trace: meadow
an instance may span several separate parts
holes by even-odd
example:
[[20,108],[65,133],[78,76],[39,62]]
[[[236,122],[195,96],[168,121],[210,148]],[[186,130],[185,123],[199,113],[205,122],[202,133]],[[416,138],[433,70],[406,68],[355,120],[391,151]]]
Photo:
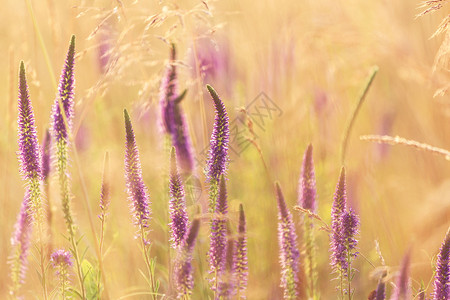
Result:
[[0,139],[0,299],[393,299],[450,299],[450,96],[450,4],[448,0],[412,1],[303,0],[299,1],[157,1],[123,0],[67,1],[5,0],[0,13],[0,92],[1,96]]

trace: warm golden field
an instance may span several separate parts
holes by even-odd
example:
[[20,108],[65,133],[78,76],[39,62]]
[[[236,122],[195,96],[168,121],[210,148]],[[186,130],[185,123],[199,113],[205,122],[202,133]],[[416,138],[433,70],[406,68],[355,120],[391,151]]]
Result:
[[[374,66],[379,68],[349,135],[346,159],[348,201],[360,216],[359,255],[355,261],[354,299],[367,299],[369,293],[376,288],[381,262],[375,248],[377,240],[389,273],[388,296],[392,290],[402,257],[412,246],[411,275],[413,296],[422,282],[431,294],[436,257],[450,223],[450,159],[402,145],[384,145],[360,140],[359,136],[370,134],[398,136],[450,150],[450,107],[449,74],[450,29],[430,39],[450,10],[450,3],[444,0],[441,10],[416,18],[424,9],[419,1],[302,0],[298,1],[107,1],[5,0],[0,13],[0,91],[1,98],[0,137],[0,299],[7,299],[11,283],[8,262],[12,250],[10,241],[24,194],[24,183],[19,173],[17,129],[18,68],[22,59],[25,63],[39,142],[50,125],[51,108],[71,35],[76,35],[74,140],[77,154],[70,150],[72,207],[86,259],[96,266],[97,258],[94,242],[100,234],[99,201],[105,151],[110,155],[111,204],[105,230],[104,266],[107,292],[111,299],[149,299],[147,285],[138,269],[145,269],[129,211],[124,175],[125,133],[122,109],[130,111],[139,150],[144,179],[150,193],[152,214],[151,255],[157,258],[156,278],[161,280],[161,294],[173,295],[168,282],[168,200],[166,180],[168,157],[159,123],[159,87],[172,42],[177,45],[180,90],[189,90],[181,105],[186,114],[197,163],[195,172],[201,183],[201,196],[188,198],[189,218],[199,214],[203,220],[194,256],[195,282],[193,299],[212,297],[206,280],[208,269],[206,255],[209,246],[207,205],[208,189],[204,174],[204,151],[208,146],[214,119],[214,108],[204,85],[211,84],[222,98],[231,120],[246,132],[239,135],[240,141],[255,141],[243,150],[233,140],[230,147],[242,153],[231,152],[227,180],[230,217],[235,230],[240,202],[244,204],[247,220],[249,263],[248,299],[281,299],[279,255],[277,240],[277,204],[273,189],[274,180],[280,182],[297,226],[301,244],[301,214],[293,209],[297,202],[297,188],[303,154],[309,142],[313,145],[318,197],[318,215],[329,224],[334,191],[341,166],[341,145],[355,106]],[[321,299],[338,299],[329,262],[329,237],[325,231],[317,231],[317,258]],[[48,198],[54,211],[54,247],[68,249],[57,176],[54,171],[50,178]],[[35,247],[32,242],[26,279],[19,293],[26,299],[43,299]],[[276,112],[259,107],[261,116],[253,115],[257,106],[248,105],[263,92],[277,107]],[[214,71],[199,69],[201,55],[213,55],[218,62]],[[50,299],[59,299],[54,271],[48,268]],[[243,122],[245,106],[253,120],[253,137]],[[102,69],[100,47],[108,47],[109,65]],[[91,228],[86,202],[90,207],[94,222]],[[74,272],[70,283],[79,288]]]

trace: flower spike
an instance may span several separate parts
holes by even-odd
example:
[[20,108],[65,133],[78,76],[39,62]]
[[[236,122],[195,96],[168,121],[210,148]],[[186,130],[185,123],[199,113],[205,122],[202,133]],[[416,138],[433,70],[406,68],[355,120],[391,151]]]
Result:
[[286,205],[282,191],[279,183],[275,182],[275,188],[278,206],[278,235],[280,256],[281,272],[281,286],[284,291],[284,299],[297,299],[298,295],[297,289],[299,282],[298,278],[299,264],[299,256],[300,256],[297,244],[297,234],[296,234],[292,216]]
[[[135,225],[139,227],[140,231],[140,235],[144,230],[143,234],[149,227],[150,216],[149,199],[148,192],[143,180],[138,148],[136,142],[129,114],[125,108],[124,113],[126,136],[125,170],[125,172],[128,195],[131,203],[131,208]],[[146,241],[146,235],[141,237]]]

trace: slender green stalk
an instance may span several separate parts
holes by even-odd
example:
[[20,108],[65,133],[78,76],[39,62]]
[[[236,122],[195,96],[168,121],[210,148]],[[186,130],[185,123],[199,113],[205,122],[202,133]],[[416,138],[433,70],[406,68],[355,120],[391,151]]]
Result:
[[107,293],[106,285],[106,281],[105,274],[103,268],[103,256],[104,236],[106,221],[107,211],[109,204],[110,199],[109,192],[109,187],[110,183],[109,178],[109,154],[107,151],[104,158],[103,179],[101,190],[100,203],[101,212],[100,219],[101,223],[99,249],[98,261],[99,265],[100,272],[98,272],[97,285],[97,290],[101,298],[102,293],[101,288],[101,283],[102,281],[105,293],[105,298],[108,299],[109,297]]
[[378,67],[376,65],[372,70],[371,75],[370,75],[366,84],[360,96],[359,97],[357,104],[354,109],[349,122],[345,131],[344,137],[342,142],[341,151],[341,164],[344,165],[347,148],[348,144],[348,140],[355,121],[361,107],[364,102],[365,99],[369,89],[378,71]]
[[72,248],[72,252],[76,265],[77,275],[80,286],[80,288],[82,299],[86,299],[85,291],[84,286],[84,277],[81,266],[81,260],[78,249],[78,244],[75,237],[76,232],[76,228],[73,219],[70,207],[70,193],[69,180],[67,172],[68,151],[68,147],[67,142],[63,139],[62,139],[56,143],[57,154],[56,155],[57,159],[57,163],[56,167],[59,175],[59,181],[61,192],[63,208],[64,217],[69,234],[68,238]]
[[312,225],[313,221],[310,216],[305,216],[304,222],[305,256],[306,267],[307,273],[306,277],[307,283],[307,293],[308,299],[312,299],[316,300],[319,299],[319,294],[317,286],[317,282],[318,276],[316,269],[316,253],[314,233],[314,229]]
[[155,287],[156,286],[154,276],[154,269],[152,265],[151,261],[149,257],[149,251],[151,247],[151,244],[146,241],[145,238],[145,234],[146,234],[145,230],[143,226],[140,226],[140,229],[141,245],[145,261],[149,275],[149,281],[151,290],[152,298],[154,300],[156,300],[156,296],[158,292]]
[[57,87],[56,78],[52,68],[51,63],[48,52],[45,45],[43,38],[41,33],[33,10],[32,5],[30,0],[25,0],[26,2],[27,8],[32,19],[34,29],[38,38],[39,44],[43,52],[45,60],[50,76],[52,84],[55,90]]
[[34,178],[29,181],[29,186],[31,206],[31,210],[35,212],[35,223],[38,228],[38,232],[39,242],[38,240],[39,263],[41,279],[41,283],[43,290],[43,295],[45,300],[49,299],[48,298],[48,294],[46,276],[46,254],[44,238],[44,234],[42,226],[45,224],[44,215],[44,211],[41,196],[40,180],[38,178]]

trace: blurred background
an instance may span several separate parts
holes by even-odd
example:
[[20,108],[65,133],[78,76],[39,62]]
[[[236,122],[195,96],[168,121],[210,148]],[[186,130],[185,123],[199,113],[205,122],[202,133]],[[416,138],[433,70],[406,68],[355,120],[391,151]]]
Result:
[[[84,184],[93,214],[97,216],[104,155],[109,152],[112,187],[105,241],[105,268],[110,294],[116,299],[127,296],[146,287],[138,268],[144,269],[130,217],[124,179],[124,143],[123,108],[130,111],[141,156],[144,178],[150,192],[153,212],[152,254],[157,257],[157,277],[161,280],[162,292],[167,288],[167,197],[164,182],[167,160],[159,122],[159,86],[169,55],[170,43],[176,43],[179,87],[189,90],[183,104],[197,160],[198,194],[188,199],[190,216],[197,214],[199,205],[207,202],[207,187],[204,182],[203,167],[215,112],[204,84],[211,84],[222,98],[236,130],[232,138],[228,181],[231,219],[236,221],[239,203],[243,203],[248,221],[249,273],[248,299],[281,299],[277,238],[277,210],[272,181],[279,179],[290,209],[297,205],[297,186],[303,154],[309,142],[313,144],[318,196],[318,214],[329,223],[332,199],[341,166],[340,149],[345,130],[360,94],[374,65],[380,67],[355,123],[349,141],[346,161],[349,202],[361,217],[359,256],[356,262],[355,299],[366,299],[378,280],[372,275],[382,263],[376,250],[376,241],[393,277],[407,248],[412,247],[412,273],[414,290],[432,279],[433,263],[450,221],[450,162],[439,156],[402,146],[382,145],[360,140],[359,136],[367,134],[397,135],[450,150],[450,114],[448,46],[450,42],[449,30],[430,39],[449,12],[449,4],[438,11],[416,18],[424,9],[419,1],[302,0],[298,1],[213,1],[63,1],[3,1],[0,22],[0,92],[1,96],[0,139],[0,298],[6,298],[9,282],[8,257],[11,251],[10,241],[24,192],[17,156],[17,74],[20,61],[25,61],[40,142],[48,126],[57,84],[71,35],[76,34],[76,77],[74,134],[79,163],[71,161],[73,211],[90,261],[95,262],[95,252],[83,197]],[[329,236],[321,231],[317,234],[319,278],[323,299],[335,299],[335,284],[328,261]],[[207,270],[208,226],[205,220],[197,246],[195,295],[202,295]],[[56,175],[52,174],[49,197],[55,212],[55,246],[67,247]],[[30,263],[22,293],[27,300],[41,292],[34,257],[30,255]],[[299,213],[293,211],[296,222],[301,222]],[[96,219],[97,232],[101,223]]]

